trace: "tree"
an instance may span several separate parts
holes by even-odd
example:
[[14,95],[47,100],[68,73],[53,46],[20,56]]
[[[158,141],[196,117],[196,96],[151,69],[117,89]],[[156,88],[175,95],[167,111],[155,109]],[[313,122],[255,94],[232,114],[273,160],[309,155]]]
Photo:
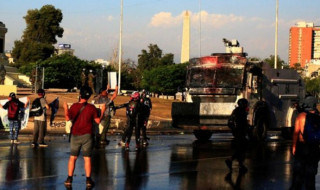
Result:
[[311,78],[306,78],[304,79],[306,87],[306,91],[311,93],[313,95],[319,97],[320,91],[320,79],[318,76],[317,78],[309,79]]
[[26,22],[26,29],[25,29],[21,40],[14,41],[14,47],[12,52],[12,56],[16,59],[17,65],[18,66],[32,62],[35,62],[40,60],[44,60],[50,57],[54,52],[54,48],[53,44],[57,43],[56,37],[62,37],[64,31],[60,24],[62,20],[63,16],[61,10],[56,8],[51,5],[44,5],[40,10],[36,9],[32,10],[28,10],[27,14],[24,18]]
[[45,68],[45,88],[64,88],[71,89],[75,87],[81,87],[81,72],[84,67],[87,71],[91,69],[95,71],[99,70],[101,67],[100,65],[95,63],[82,60],[74,56],[67,54],[61,54],[63,55],[55,56],[51,57],[44,61],[39,62],[35,62],[22,66],[19,70],[25,74],[30,76],[32,71],[36,66]]
[[[264,59],[263,61],[267,63],[273,68],[275,63],[274,64],[274,60],[275,56],[274,55],[270,55],[269,58]],[[281,66],[285,66],[288,64],[278,56],[277,57],[277,68],[280,69],[283,67]]]
[[142,53],[138,55],[138,69],[142,72],[146,70],[150,70],[157,67],[166,65],[170,65],[174,64],[174,55],[172,54],[168,54],[162,55],[162,50],[155,44],[151,44],[147,47],[149,48],[149,53],[148,51],[143,49],[141,52]]
[[186,72],[186,68],[187,64],[176,64],[172,65],[168,65],[155,68],[154,68],[149,71],[146,70],[143,75],[142,81],[141,83],[142,87],[150,91],[160,93],[171,95],[176,93],[178,88],[184,85],[185,83]]

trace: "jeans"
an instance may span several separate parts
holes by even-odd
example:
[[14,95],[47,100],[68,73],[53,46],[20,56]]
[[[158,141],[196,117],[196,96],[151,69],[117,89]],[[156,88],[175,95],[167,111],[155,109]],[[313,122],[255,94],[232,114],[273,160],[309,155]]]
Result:
[[[13,140],[17,140],[19,132],[20,126],[20,122],[17,120],[9,120],[10,135],[10,139]],[[15,133],[12,131],[15,130]]]

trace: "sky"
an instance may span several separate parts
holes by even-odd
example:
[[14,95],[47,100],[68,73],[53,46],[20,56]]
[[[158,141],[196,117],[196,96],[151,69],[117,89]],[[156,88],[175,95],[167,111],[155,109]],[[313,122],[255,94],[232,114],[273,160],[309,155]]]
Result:
[[[222,39],[237,39],[250,57],[266,58],[274,54],[275,45],[275,30],[276,0],[123,0],[123,16],[122,53],[123,59],[130,59],[136,61],[142,49],[148,50],[148,44],[157,44],[164,54],[173,53],[176,64],[180,62],[182,35],[183,17],[184,11],[188,10],[190,14],[190,58],[208,55],[212,53],[224,52],[225,48]],[[100,59],[111,60],[114,51],[118,51],[119,43],[120,19],[120,0],[20,0],[0,0],[0,20],[5,24],[8,31],[6,35],[5,50],[12,50],[15,39],[19,41],[26,26],[24,18],[29,9],[39,9],[43,6],[49,4],[62,11],[63,19],[60,25],[64,28],[63,38],[57,38],[58,44],[62,43],[71,44],[76,56],[82,59],[91,60]],[[313,22],[316,26],[320,26],[320,0],[279,0],[278,51],[280,58],[288,62],[289,33],[290,27],[300,21]]]

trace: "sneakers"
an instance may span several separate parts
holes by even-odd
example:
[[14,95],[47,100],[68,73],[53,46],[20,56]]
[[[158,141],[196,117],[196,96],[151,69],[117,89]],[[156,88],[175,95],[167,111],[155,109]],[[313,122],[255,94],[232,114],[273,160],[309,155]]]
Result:
[[117,144],[120,146],[124,147],[125,146],[125,142],[123,141],[121,141]]
[[44,143],[39,143],[39,146],[42,147],[48,147],[48,145]]
[[148,146],[149,144],[147,140],[143,140],[142,143],[143,146]]
[[17,140],[14,140],[13,144],[14,143],[15,144],[19,144],[22,143]]
[[92,177],[88,177],[86,180],[86,186],[89,187],[93,187],[95,185],[92,179],[90,178]]
[[136,151],[140,150],[140,144],[136,144],[136,148],[135,149]]
[[230,171],[232,171],[232,161],[230,159],[226,159],[225,162]]
[[36,147],[38,144],[36,142],[32,142],[31,146],[34,147]]
[[72,182],[73,178],[69,176],[68,176],[65,182],[64,181],[65,186],[71,186],[72,184]]
[[127,150],[128,152],[129,148],[129,143],[125,143],[125,150]]

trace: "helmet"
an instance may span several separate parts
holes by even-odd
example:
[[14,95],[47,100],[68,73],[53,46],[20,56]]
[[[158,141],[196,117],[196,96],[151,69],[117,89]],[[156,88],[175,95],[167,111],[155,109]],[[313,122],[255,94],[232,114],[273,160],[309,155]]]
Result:
[[238,100],[237,103],[239,107],[246,108],[248,105],[248,100],[244,98],[242,98]]
[[92,94],[92,89],[87,86],[85,86],[81,88],[80,91],[80,97],[81,99],[85,99],[88,100]]
[[304,100],[302,104],[302,108],[306,111],[310,111],[318,109],[316,108],[317,106],[317,102],[318,102],[316,98],[312,96],[307,96]]
[[135,91],[131,94],[131,98],[134,100],[139,100],[140,99],[140,95],[139,92]]

